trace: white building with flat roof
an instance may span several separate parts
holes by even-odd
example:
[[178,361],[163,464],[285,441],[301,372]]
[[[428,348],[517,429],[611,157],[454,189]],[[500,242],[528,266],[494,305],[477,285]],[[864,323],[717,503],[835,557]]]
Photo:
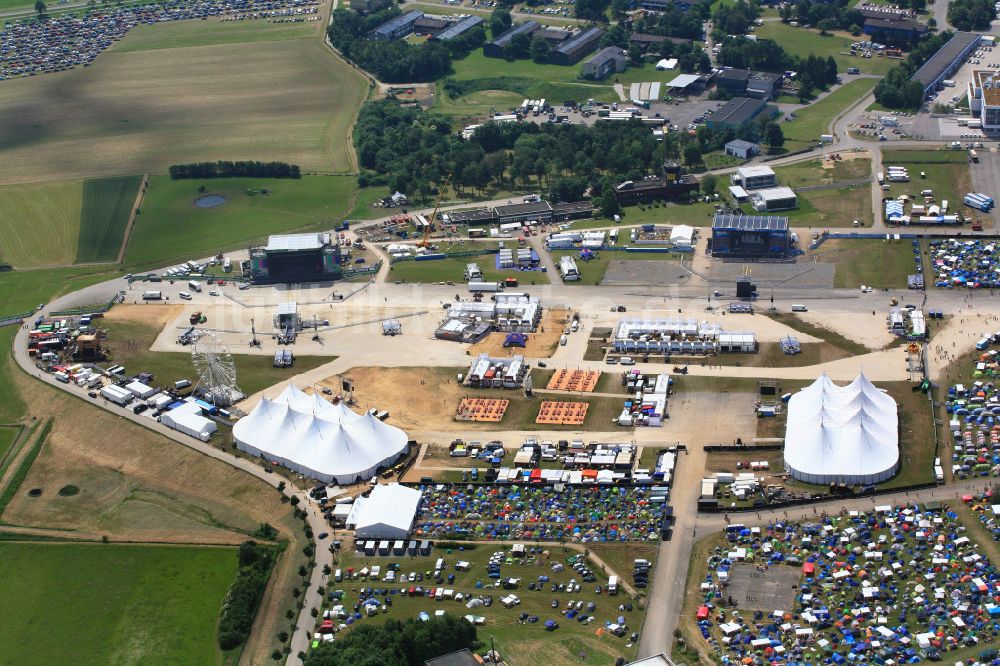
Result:
[[793,190],[785,186],[781,186],[754,191],[751,195],[751,203],[755,210],[759,212],[766,212],[793,209],[797,207],[797,196]]
[[968,86],[968,97],[972,114],[982,120],[982,129],[986,132],[993,132],[1000,131],[1000,71],[982,70],[975,70]]
[[751,190],[774,187],[778,183],[776,174],[770,167],[762,165],[752,165],[754,166],[738,167],[733,178],[733,183],[740,185],[746,190]]

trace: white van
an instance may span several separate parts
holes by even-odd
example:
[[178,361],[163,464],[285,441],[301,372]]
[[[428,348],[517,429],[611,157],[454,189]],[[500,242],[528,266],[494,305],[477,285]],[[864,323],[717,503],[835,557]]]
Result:
[[622,365],[634,365],[635,363],[634,359],[628,356],[624,356],[620,358],[619,363]]
[[192,300],[192,296],[190,293],[181,291],[183,292],[179,292],[179,297],[183,300]]
[[790,307],[792,312],[807,312],[808,308],[804,305],[800,304],[794,304]]
[[342,571],[341,569],[336,569],[334,576],[334,580],[339,583],[343,580]]

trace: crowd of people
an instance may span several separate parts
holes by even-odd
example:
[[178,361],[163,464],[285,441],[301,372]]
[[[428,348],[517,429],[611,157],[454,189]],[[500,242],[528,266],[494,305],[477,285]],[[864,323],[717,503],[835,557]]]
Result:
[[566,487],[560,491],[552,487],[508,486],[434,486],[425,488],[414,526],[414,534],[423,538],[514,539],[581,542],[618,542],[659,539],[666,502],[653,500],[646,488],[596,486]]
[[990,240],[954,238],[930,241],[928,249],[929,258],[934,275],[935,287],[944,288],[992,289],[1000,285],[1000,249],[995,241]]
[[[702,634],[723,664],[851,663],[880,664],[940,660],[943,653],[958,648],[986,649],[1000,634],[1000,573],[968,533],[955,511],[966,511],[932,503],[921,506],[876,507],[873,511],[818,517],[816,521],[775,523],[759,529],[728,526],[726,546],[716,548],[709,558],[703,586],[704,602],[698,623]],[[794,566],[800,570],[800,581],[788,608],[755,608],[729,596],[731,581],[748,570]]]
[[219,17],[226,21],[262,19],[286,23],[291,17],[311,18],[318,13],[318,0],[268,0],[260,3],[250,0],[169,0],[163,3],[122,6],[96,6],[88,9],[83,16],[65,15],[43,18],[32,18],[6,24],[0,34],[0,80],[66,70],[79,65],[88,66],[102,52],[121,39],[136,25],[190,19],[204,19]]

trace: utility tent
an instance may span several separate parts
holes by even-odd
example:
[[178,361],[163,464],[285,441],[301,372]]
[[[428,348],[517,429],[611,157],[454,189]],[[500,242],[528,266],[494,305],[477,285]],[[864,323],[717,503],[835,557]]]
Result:
[[894,476],[899,463],[897,406],[893,398],[879,390],[862,374],[847,386],[837,386],[824,373],[812,384],[791,397],[788,407],[784,454],[785,466],[792,477],[808,483],[823,484],[833,483],[870,484],[883,481]]

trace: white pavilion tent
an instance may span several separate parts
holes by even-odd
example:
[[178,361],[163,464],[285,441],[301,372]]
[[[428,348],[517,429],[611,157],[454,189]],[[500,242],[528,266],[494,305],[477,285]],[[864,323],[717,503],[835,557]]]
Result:
[[276,399],[263,398],[248,415],[236,423],[232,431],[238,448],[248,453],[266,458],[304,475],[328,483],[348,484],[374,477],[380,468],[390,466],[408,450],[408,436],[400,429],[384,423],[369,413],[357,414],[341,403],[334,405],[315,394],[309,395],[290,384]]
[[808,483],[823,484],[833,483],[872,484],[891,478],[897,470],[899,461],[897,405],[893,398],[878,389],[862,374],[847,386],[837,386],[824,373],[812,384],[794,395],[788,404],[784,454],[785,466],[792,477]]
[[381,484],[374,487],[368,497],[357,498],[346,521],[346,526],[350,529],[355,529],[355,539],[406,539],[412,527],[421,499],[421,491],[396,484]]

